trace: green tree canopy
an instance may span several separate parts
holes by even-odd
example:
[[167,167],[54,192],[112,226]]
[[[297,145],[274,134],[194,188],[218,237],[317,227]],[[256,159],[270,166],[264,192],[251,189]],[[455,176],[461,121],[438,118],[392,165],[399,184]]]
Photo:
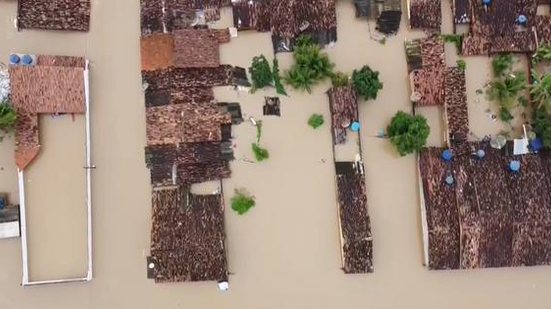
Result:
[[399,110],[392,119],[387,129],[388,136],[391,142],[400,154],[402,156],[418,151],[425,145],[430,132],[430,128],[425,118],[421,116],[414,116]]
[[352,82],[354,87],[360,96],[362,96],[364,100],[376,99],[378,94],[379,90],[383,89],[383,83],[379,81],[379,71],[373,71],[368,65],[364,65],[360,70],[354,70],[352,76]]

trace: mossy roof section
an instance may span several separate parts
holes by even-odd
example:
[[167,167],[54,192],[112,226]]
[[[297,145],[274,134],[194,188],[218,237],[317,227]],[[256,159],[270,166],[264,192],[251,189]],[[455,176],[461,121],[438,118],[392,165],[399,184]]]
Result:
[[18,28],[23,29],[64,30],[69,31],[89,31],[91,5],[90,0],[18,0]]

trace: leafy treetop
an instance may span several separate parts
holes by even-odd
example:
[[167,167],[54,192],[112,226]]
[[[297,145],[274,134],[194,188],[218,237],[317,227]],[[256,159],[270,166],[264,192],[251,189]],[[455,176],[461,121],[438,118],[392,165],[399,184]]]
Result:
[[391,122],[387,128],[387,133],[391,142],[396,148],[402,157],[403,156],[418,151],[424,147],[430,132],[430,128],[425,118],[418,115],[414,116],[399,110],[392,119]]
[[353,85],[360,96],[361,96],[366,100],[372,99],[376,99],[378,93],[383,87],[383,83],[379,81],[379,71],[373,71],[368,65],[364,65],[360,70],[354,70],[352,76],[352,81]]

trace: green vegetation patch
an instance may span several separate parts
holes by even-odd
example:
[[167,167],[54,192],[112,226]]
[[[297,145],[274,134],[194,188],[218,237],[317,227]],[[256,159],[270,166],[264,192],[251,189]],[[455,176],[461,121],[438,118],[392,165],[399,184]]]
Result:
[[246,190],[242,189],[236,189],[234,195],[231,199],[231,205],[232,209],[238,213],[240,215],[242,215],[246,213],[252,208],[256,205],[255,197],[250,195]]
[[318,114],[315,114],[311,115],[308,121],[308,125],[312,127],[314,129],[316,129],[320,127],[324,124],[324,120],[323,115]]
[[354,70],[352,76],[352,82],[354,87],[359,95],[365,100],[376,99],[379,91],[383,88],[383,83],[379,79],[379,71],[373,71],[368,65],[364,65],[360,70]]
[[17,119],[17,113],[13,108],[9,101],[0,102],[0,143],[6,134],[13,132]]
[[387,129],[388,136],[391,142],[400,154],[402,156],[421,150],[425,145],[430,132],[430,128],[425,118],[418,115],[414,116],[399,110],[392,119]]
[[286,83],[293,87],[294,89],[305,90],[310,94],[313,86],[324,79],[332,76],[332,72],[334,65],[329,59],[328,55],[322,51],[320,46],[313,41],[309,36],[302,36],[298,38],[293,55],[294,63],[290,70],[286,72],[284,79]]

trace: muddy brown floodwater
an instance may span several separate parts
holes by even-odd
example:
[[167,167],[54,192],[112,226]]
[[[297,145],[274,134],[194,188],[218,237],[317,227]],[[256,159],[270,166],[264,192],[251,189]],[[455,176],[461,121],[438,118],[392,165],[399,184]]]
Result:
[[[251,164],[250,144],[254,139],[255,129],[246,122],[235,127],[236,159],[232,164],[234,176],[224,181],[227,203],[234,187],[245,187],[257,197],[257,206],[242,218],[226,210],[229,267],[232,274],[230,292],[220,293],[214,283],[155,284],[146,278],[145,258],[148,254],[151,213],[149,175],[144,162],[145,130],[144,101],[141,89],[139,45],[139,0],[93,0],[91,27],[89,34],[32,31],[16,32],[13,27],[17,1],[0,0],[0,60],[14,52],[86,56],[91,62],[92,146],[93,163],[98,167],[93,173],[94,280],[90,283],[21,288],[21,247],[18,239],[0,240],[0,309],[54,308],[58,309],[151,308],[319,309],[484,308],[551,308],[551,267],[430,272],[423,267],[416,160],[413,155],[400,159],[387,141],[374,137],[379,129],[384,127],[397,110],[411,111],[403,44],[405,39],[423,35],[406,30],[405,16],[399,34],[382,45],[369,39],[369,23],[355,19],[352,1],[340,0],[338,6],[338,43],[327,51],[340,71],[349,72],[365,64],[381,72],[384,88],[377,100],[361,104],[360,113],[370,212],[374,239],[374,273],[367,275],[345,275],[341,269],[334,173],[331,163],[331,136],[328,124],[314,132],[305,122],[312,113],[321,113],[329,120],[328,98],[324,93],[329,83],[317,86],[311,96],[290,91],[290,96],[281,99],[281,117],[262,117],[264,95],[274,95],[273,90],[251,94],[234,92],[227,88],[215,89],[219,101],[239,101],[245,114],[264,119],[264,146],[270,150],[271,160],[261,164]],[[490,121],[485,111],[491,106],[476,92],[489,78],[489,59],[484,57],[466,58],[470,127],[478,136],[502,130],[500,123]],[[47,276],[69,272],[75,275],[80,271],[78,235],[49,239],[44,243],[30,246],[45,256],[38,264],[65,256],[68,264],[36,265]],[[247,67],[254,55],[272,55],[269,34],[244,33],[221,48],[221,62]],[[0,146],[0,192],[10,192],[12,200],[17,197],[17,180],[13,157],[13,140],[7,139]],[[82,214],[72,211],[35,218],[32,227],[38,230],[50,227],[76,229]],[[44,199],[52,203],[60,190],[50,191],[60,184],[78,198],[82,181],[76,172],[75,183],[47,181],[47,176],[35,175],[40,182],[39,194],[53,194]],[[434,145],[441,144],[441,113],[425,108],[434,132],[429,141]],[[72,132],[65,142],[59,140],[62,129],[45,130],[57,136],[43,142],[64,147],[76,143]],[[450,30],[449,2],[444,0],[444,32]],[[231,26],[231,12],[225,9],[218,27]],[[283,70],[291,64],[291,55],[278,55]],[[40,158],[58,164],[56,157],[45,154]],[[44,249],[49,245],[61,251],[51,253]],[[74,163],[83,160],[79,150]]]

